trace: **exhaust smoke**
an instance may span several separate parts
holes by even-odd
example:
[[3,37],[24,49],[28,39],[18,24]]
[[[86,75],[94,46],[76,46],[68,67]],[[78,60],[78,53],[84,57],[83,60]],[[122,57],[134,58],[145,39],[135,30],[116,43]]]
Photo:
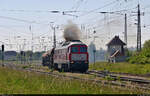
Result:
[[70,21],[68,21],[68,23],[65,27],[64,29],[63,36],[66,41],[76,40],[80,40],[81,32],[77,25]]

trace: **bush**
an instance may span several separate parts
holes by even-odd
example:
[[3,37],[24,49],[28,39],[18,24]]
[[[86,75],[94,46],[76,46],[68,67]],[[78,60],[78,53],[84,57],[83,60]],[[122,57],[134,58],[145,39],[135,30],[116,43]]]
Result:
[[138,53],[138,52],[132,56],[131,57],[128,61],[131,63],[138,63],[143,64],[150,63],[150,40],[149,40],[145,42],[144,45],[144,46],[141,52]]

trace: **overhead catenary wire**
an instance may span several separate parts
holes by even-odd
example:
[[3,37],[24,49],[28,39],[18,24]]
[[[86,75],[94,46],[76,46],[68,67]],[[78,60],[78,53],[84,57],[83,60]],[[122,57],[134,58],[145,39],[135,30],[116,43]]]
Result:
[[[121,9],[117,11],[117,10],[110,12],[103,12],[105,11],[101,12],[95,12],[98,13],[104,13],[102,14],[106,13],[107,15],[107,13],[110,14],[115,15],[113,14],[119,15],[123,15],[125,13],[123,12],[128,12],[133,10],[134,9],[136,8],[134,6],[133,8],[123,9]],[[95,19],[95,17],[92,18],[85,21],[87,22],[85,22],[81,23],[85,25],[89,23],[88,22],[92,23],[92,27],[94,22],[96,25],[97,20],[99,23],[100,21],[99,19]],[[102,18],[101,21],[104,20],[104,18]],[[91,25],[90,23],[89,26]],[[114,17],[115,17],[115,16],[114,15]],[[111,18],[112,18],[112,17],[111,16]]]
[[75,5],[77,6],[74,6],[70,9],[74,9],[75,11],[79,10],[77,9],[82,5],[80,4],[84,2],[84,0],[78,0]]
[[[69,14],[68,17],[69,15],[71,16],[74,15],[78,15],[78,12],[84,13],[83,14],[85,17],[86,15],[91,14],[87,12],[89,12],[93,10],[91,10],[87,11],[82,10],[84,11],[79,10],[63,11],[59,11],[55,10],[57,11],[53,10],[55,11],[45,10],[4,10],[2,11],[1,9],[0,11],[4,12],[4,11],[8,11],[13,13],[16,12],[20,13],[23,12],[30,12],[28,13],[32,12],[39,13],[41,14],[42,12],[49,13],[53,12],[56,13],[62,14],[62,12],[66,12],[64,13]],[[101,18],[99,17],[95,19],[96,15],[93,19],[89,20],[85,19],[87,20],[87,22],[83,22],[81,20],[81,23],[83,23],[84,26],[84,23],[87,29],[91,29],[91,31],[94,27],[97,30],[105,26],[106,25],[101,24],[104,20],[99,21],[101,20],[97,20]],[[116,8],[120,8],[120,9],[115,9],[117,10],[113,9],[112,11],[112,7],[112,6],[111,5],[113,5],[114,8],[114,4],[111,4],[110,5],[108,4],[105,5],[111,6],[110,11],[111,12],[117,12],[115,13],[117,14],[112,16],[117,16],[115,15],[122,13],[120,14],[124,14],[124,12],[129,12],[132,10],[128,11],[126,11],[128,10],[121,7],[121,9],[120,7],[120,6]],[[35,24],[40,23],[38,24],[43,24],[45,23],[41,23],[34,21],[30,20],[32,21],[17,18],[13,19],[15,18],[2,18],[4,19],[15,20],[19,22],[22,22],[31,24]],[[100,8],[100,9],[94,10],[93,11],[94,12],[90,12],[95,14],[99,13],[97,12],[100,11],[102,12],[104,10],[99,10],[102,9],[104,9],[99,7]],[[39,33],[41,34],[34,37],[40,37],[45,35],[49,33],[46,31],[45,33],[43,32]],[[115,18],[110,20],[111,16],[110,17],[108,22],[109,24],[112,20],[112,24],[114,19],[115,22]],[[111,27],[115,27],[114,26],[118,27],[121,25],[116,26],[118,25],[111,25]],[[131,6],[129,6],[130,5],[131,4],[126,4],[129,8],[130,10],[130,7],[133,7]],[[24,36],[26,34],[22,35],[24,34],[21,34],[26,32],[20,32],[21,33],[19,34]],[[75,6],[78,10],[81,5],[80,4],[78,4],[80,5],[79,7]],[[115,5],[117,4],[114,1]],[[56,20],[55,22],[57,22],[57,17]],[[115,0],[116,2],[119,0]],[[19,32],[18,30],[17,33],[19,33]],[[106,7],[104,6],[105,9],[107,6]],[[133,23],[135,22],[130,22]],[[100,6],[102,7],[104,7],[102,6]],[[69,13],[71,13],[71,15],[70,14]],[[91,17],[90,15],[89,17]],[[39,27],[38,29],[40,29]],[[73,13],[75,14],[72,14]]]
[[93,9],[89,11],[85,14],[82,14],[78,16],[81,17],[87,15],[100,9],[102,9],[106,7],[116,3],[118,1],[116,0],[113,1],[105,5],[95,9]]
[[13,20],[23,22],[29,23],[33,23],[40,24],[34,21],[30,21],[22,19],[15,18],[6,16],[0,16],[0,18]]

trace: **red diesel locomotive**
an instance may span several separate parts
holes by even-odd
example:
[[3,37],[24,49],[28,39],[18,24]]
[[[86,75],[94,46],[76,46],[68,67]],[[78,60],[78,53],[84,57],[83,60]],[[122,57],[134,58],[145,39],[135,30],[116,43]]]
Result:
[[49,66],[49,68],[53,68],[58,70],[61,71],[75,71],[86,72],[88,69],[89,61],[88,63],[88,58],[87,45],[86,45],[82,42],[79,40],[73,40],[71,41],[67,41],[63,43],[61,43],[58,47],[54,48],[53,49],[49,51],[44,54],[43,55],[42,57],[43,61],[42,59],[43,63],[42,61],[43,66]]

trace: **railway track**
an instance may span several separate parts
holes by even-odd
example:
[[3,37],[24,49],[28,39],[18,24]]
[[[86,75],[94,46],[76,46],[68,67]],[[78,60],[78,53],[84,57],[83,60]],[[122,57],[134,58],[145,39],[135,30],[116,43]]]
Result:
[[[106,73],[108,72],[98,71],[92,70],[87,72],[86,74],[94,74],[99,77],[102,77],[103,78],[107,76],[112,76],[110,77],[115,79],[111,81],[106,81],[91,79],[88,78],[88,79],[78,77],[72,76],[67,76],[65,75],[52,72],[46,72],[43,70],[39,70],[32,68],[24,68],[26,69],[19,67],[17,66],[19,65],[15,65],[13,64],[8,63],[4,65],[6,66],[4,67],[8,67],[10,68],[19,70],[23,70],[31,72],[35,72],[41,74],[45,74],[55,76],[68,78],[72,79],[76,79],[85,81],[89,81],[98,83],[102,83],[102,84],[106,85],[110,84],[108,85],[113,85],[123,87],[127,87],[131,88],[133,87],[124,83],[117,82],[116,80],[119,80],[116,78],[118,77],[113,75]],[[150,82],[149,80],[141,80],[133,78],[129,78],[121,77],[120,80],[126,81],[137,82],[141,84],[135,87],[137,88],[141,88],[145,90],[150,90],[150,87],[144,84],[149,84]]]
[[[81,80],[85,81],[89,81],[94,82],[99,84],[100,83],[106,85],[112,85],[116,86],[125,87],[131,88],[133,87],[124,83],[117,82],[113,80],[111,81],[103,81],[101,80],[89,79],[90,78],[86,79],[82,78],[73,76],[69,76],[61,74],[50,72],[45,72],[41,70],[36,70],[31,68],[27,68],[27,69],[24,70],[30,71],[37,72],[37,73],[50,75],[59,77],[63,77],[73,79]],[[141,83],[138,85],[134,87],[139,88],[146,90],[150,90],[150,86],[145,85],[145,81],[143,85],[143,81],[141,85]]]
[[126,77],[128,76],[124,77],[126,76],[120,76],[114,75],[114,73],[107,71],[101,71],[91,70],[86,73],[88,74],[93,74],[93,72],[96,76],[104,78],[107,76],[108,76],[114,80],[128,81],[137,83],[150,84],[150,80],[148,80],[136,78]]

